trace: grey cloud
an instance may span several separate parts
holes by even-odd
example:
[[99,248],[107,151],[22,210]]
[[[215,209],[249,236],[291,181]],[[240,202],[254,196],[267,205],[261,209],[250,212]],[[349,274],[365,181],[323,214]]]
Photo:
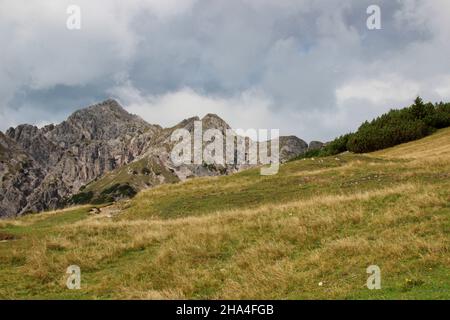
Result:
[[[0,128],[25,121],[38,123],[46,120],[63,119],[75,107],[108,97],[114,88],[130,84],[144,96],[164,95],[190,88],[200,95],[231,100],[248,90],[256,90],[269,97],[275,125],[282,125],[286,133],[313,139],[328,139],[345,131],[345,127],[354,128],[362,118],[398,105],[385,106],[390,103],[409,103],[404,99],[365,100],[361,98],[338,101],[335,91],[358,80],[387,79],[390,74],[416,82],[424,98],[443,99],[433,88],[436,80],[450,72],[450,44],[444,40],[450,28],[444,11],[450,9],[447,1],[406,0],[402,1],[382,0],[343,1],[331,0],[265,0],[131,1],[127,3],[116,1],[100,1],[101,5],[89,5],[87,1],[81,1],[83,24],[81,32],[68,32],[65,28],[65,15],[49,6],[42,8],[46,13],[28,26],[27,19],[13,16],[18,14],[33,15],[19,6],[29,2],[2,0],[0,6],[11,9],[13,17],[0,22],[0,40],[6,44],[3,64],[0,68],[0,113],[15,109],[14,116],[0,122]],[[383,30],[369,31],[366,27],[366,7],[377,3],[382,9]],[[342,119],[338,125],[324,120],[324,116]],[[42,111],[27,114],[17,111],[31,108]],[[65,9],[63,0],[59,7]]]

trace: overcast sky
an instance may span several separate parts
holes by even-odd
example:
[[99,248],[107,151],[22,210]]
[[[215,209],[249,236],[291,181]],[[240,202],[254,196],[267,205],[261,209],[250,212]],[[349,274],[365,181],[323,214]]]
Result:
[[[391,109],[409,105],[418,94],[431,101],[450,100],[450,0],[352,0],[100,0],[0,0],[0,130],[23,123],[40,125],[64,120],[74,110],[113,96],[129,111],[138,114],[149,122],[170,126],[190,116],[217,113],[235,128],[279,128],[282,135],[294,134],[306,140],[327,140],[357,128],[360,123]],[[366,8],[372,4],[380,5],[382,30],[368,30]],[[71,3],[81,7],[81,30],[68,30],[66,9]]]

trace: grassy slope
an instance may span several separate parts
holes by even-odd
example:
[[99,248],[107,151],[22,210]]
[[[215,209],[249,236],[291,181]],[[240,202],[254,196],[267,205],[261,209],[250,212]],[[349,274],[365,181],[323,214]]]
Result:
[[[0,237],[15,236],[17,240],[0,242],[0,298],[7,298],[318,298],[394,299],[413,298],[450,298],[449,268],[450,264],[450,128],[422,140],[366,155],[347,154],[329,158],[301,160],[284,164],[277,176],[261,177],[256,169],[225,177],[193,179],[183,183],[162,186],[142,192],[131,201],[120,203],[121,214],[111,218],[105,213],[94,216],[88,214],[89,206],[25,217],[16,220],[0,221]],[[72,264],[80,265],[82,272],[82,290],[74,291],[65,288],[65,269]],[[382,274],[382,290],[370,291],[365,286],[367,275],[364,270],[371,264],[379,264]]]
[[[84,192],[91,191],[95,193],[98,193],[117,184],[129,184],[136,190],[140,190],[160,184],[158,176],[163,176],[168,183],[178,182],[179,180],[175,175],[159,164],[145,157],[144,158],[121,167],[113,171],[108,173],[96,181],[89,183],[83,191]],[[157,174],[157,177],[143,173],[142,169],[148,169]]]

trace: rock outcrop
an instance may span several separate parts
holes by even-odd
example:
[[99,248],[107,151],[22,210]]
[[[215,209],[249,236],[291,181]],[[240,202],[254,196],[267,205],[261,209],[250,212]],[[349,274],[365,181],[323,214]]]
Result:
[[5,217],[14,216],[22,211],[28,202],[28,198],[41,183],[44,178],[45,172],[35,160],[22,150],[22,149],[17,143],[0,132],[0,217]]
[[325,144],[319,141],[312,141],[309,143],[308,150],[308,151],[317,150],[319,150],[323,148],[324,145]]
[[281,162],[284,162],[301,154],[306,152],[308,149],[308,145],[306,142],[299,138],[295,136],[281,136],[279,140],[280,148],[280,158]]

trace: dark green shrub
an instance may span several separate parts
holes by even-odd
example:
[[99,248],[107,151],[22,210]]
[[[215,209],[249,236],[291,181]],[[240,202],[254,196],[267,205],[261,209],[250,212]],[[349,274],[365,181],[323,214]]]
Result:
[[450,126],[450,109],[447,104],[440,104],[434,105],[430,103],[424,103],[419,96],[410,107],[399,110],[393,110],[369,122],[363,123],[357,131],[349,139],[347,145],[347,150],[358,153],[371,152],[422,138],[432,133],[437,129]]
[[441,102],[441,103],[435,105],[435,112],[426,116],[424,119],[425,123],[430,126],[437,129],[445,128],[450,126],[450,103],[445,104]]
[[409,107],[398,110],[392,110],[371,121],[367,121],[362,124],[355,133],[351,133],[338,137],[319,150],[308,151],[297,158],[301,158],[327,156],[338,154],[348,150],[357,153],[362,153],[375,151],[422,138],[432,133],[437,129],[450,127],[450,103],[444,103],[440,102],[439,104],[425,103],[419,96],[414,100],[414,104]]
[[322,150],[322,155],[328,156],[333,155],[334,155],[347,151],[347,145],[349,140],[353,135],[352,133],[348,133],[350,134],[343,135],[337,138],[326,145]]
[[300,157],[295,158],[294,160],[296,159],[317,157],[321,156],[322,149],[315,149],[315,150],[311,150],[307,151],[299,156]]
[[297,157],[293,160],[304,158],[321,157],[335,155],[347,151],[347,144],[349,139],[352,135],[350,132],[349,134],[343,135],[339,137],[325,145],[320,149],[310,150]]
[[434,129],[426,125],[424,121],[420,120],[413,120],[415,121],[401,122],[393,122],[391,125],[383,127],[369,126],[364,128],[360,128],[349,140],[347,146],[348,150],[357,153],[361,153],[370,152],[394,146],[402,143],[419,139],[426,136],[432,132]]
[[72,196],[69,200],[68,202],[71,204],[77,204],[75,205],[84,204],[88,204],[92,199],[94,195],[92,191],[88,191],[90,192],[81,192]]
[[118,183],[108,188],[103,190],[99,195],[92,200],[92,204],[100,204],[113,202],[120,199],[126,198],[130,198],[134,197],[137,193],[135,189],[127,183],[125,184],[120,184]]

